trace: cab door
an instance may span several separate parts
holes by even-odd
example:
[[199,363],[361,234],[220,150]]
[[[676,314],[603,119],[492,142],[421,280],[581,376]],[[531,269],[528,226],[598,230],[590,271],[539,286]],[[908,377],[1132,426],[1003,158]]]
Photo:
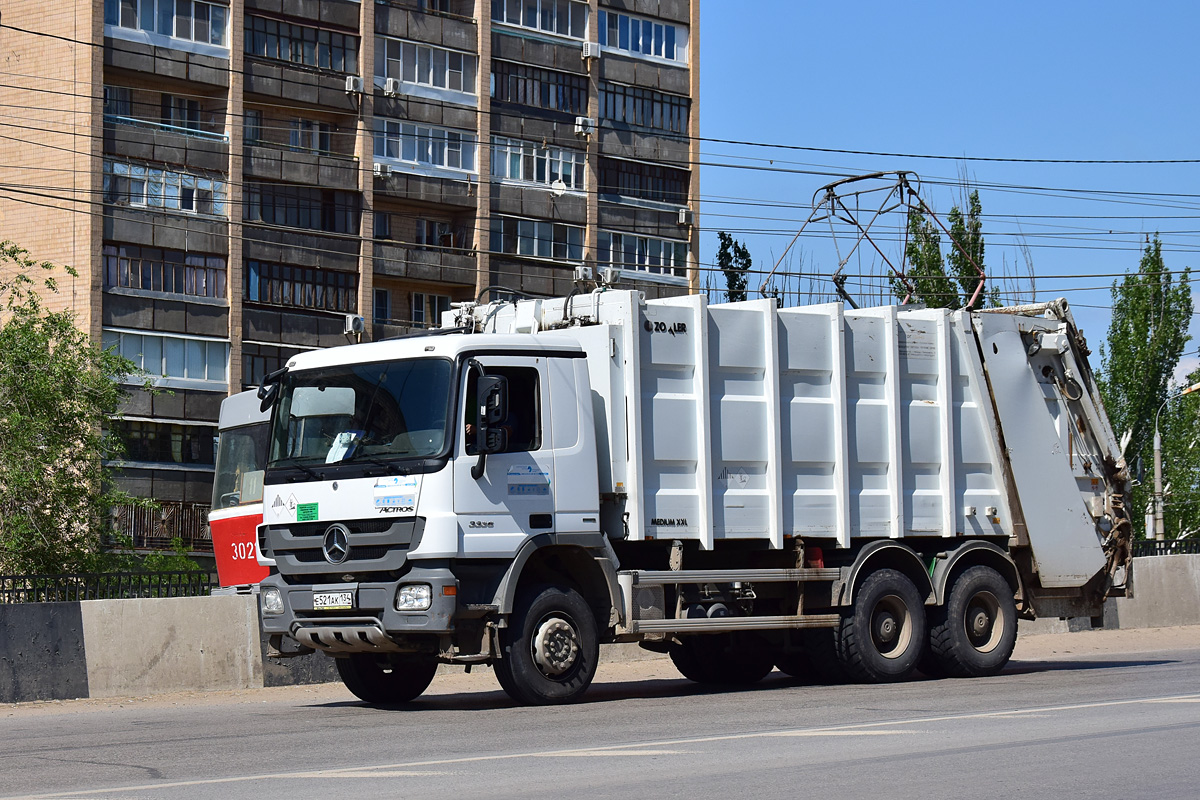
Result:
[[478,461],[472,434],[476,419],[475,392],[478,371],[472,368],[462,370],[454,465],[454,507],[460,530],[460,557],[510,557],[528,537],[554,531],[554,471],[552,429],[547,415],[550,395],[544,357],[481,356],[476,359],[488,375],[500,375],[508,379],[508,417],[502,424],[508,434],[508,447],[502,452],[486,455],[483,475],[477,480],[472,475],[472,468]]

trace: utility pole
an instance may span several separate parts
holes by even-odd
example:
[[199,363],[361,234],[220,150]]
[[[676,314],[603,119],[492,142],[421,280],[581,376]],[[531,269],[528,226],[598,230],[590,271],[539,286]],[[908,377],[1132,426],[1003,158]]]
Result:
[[1159,407],[1155,417],[1155,426],[1153,442],[1154,475],[1153,516],[1154,540],[1159,541],[1165,540],[1165,531],[1163,510],[1164,504],[1164,495],[1162,475],[1161,450],[1161,438],[1159,428],[1159,415],[1168,402],[1177,399],[1200,389],[1199,382],[1174,395],[1168,396]]

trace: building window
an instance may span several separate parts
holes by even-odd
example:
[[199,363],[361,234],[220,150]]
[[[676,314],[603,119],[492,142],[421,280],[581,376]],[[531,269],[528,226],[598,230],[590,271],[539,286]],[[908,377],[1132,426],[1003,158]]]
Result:
[[157,208],[173,211],[219,216],[226,215],[227,190],[225,181],[155,167],[105,160],[104,165],[103,187],[105,202],[113,204]]
[[561,223],[499,216],[491,218],[490,252],[577,261],[582,259],[583,227]]
[[602,157],[599,164],[600,194],[615,194],[624,197],[681,205],[686,204],[690,174],[684,170],[638,162]]
[[183,40],[226,47],[229,13],[228,5],[206,2],[202,0],[104,0],[104,24],[117,27],[148,32]]
[[289,135],[289,146],[291,150],[314,152],[327,154],[331,152],[331,142],[332,126],[327,123],[298,118],[290,120]]
[[261,110],[246,110],[244,116],[244,144],[249,145],[260,145],[263,141],[263,115]]
[[598,235],[598,254],[597,259],[599,267],[615,267],[623,270],[682,278],[687,278],[687,242],[670,240],[625,233],[600,231]]
[[638,87],[631,87],[602,81],[599,93],[601,119],[609,121],[680,134],[687,134],[690,103],[689,98]]
[[105,85],[103,89],[103,112],[105,116],[112,116],[128,118],[132,118],[132,94],[130,88]]
[[560,179],[567,189],[581,191],[585,188],[584,184],[586,157],[584,153],[556,147],[544,147],[532,142],[494,136],[492,140],[491,168],[493,177],[552,186]]
[[447,296],[417,292],[413,292],[411,296],[412,306],[412,313],[411,320],[414,327],[434,328],[440,324],[441,315],[450,309],[451,298]]
[[588,3],[574,0],[492,0],[492,22],[499,23],[552,33],[581,40],[587,37]]
[[471,54],[385,37],[376,37],[375,62],[375,77],[381,80],[390,78],[413,84],[467,93],[474,95],[476,91],[477,57]]
[[105,286],[145,290],[190,296],[222,298],[226,295],[226,261],[224,257],[132,245],[105,244],[102,250],[104,265]]
[[386,158],[420,165],[440,167],[471,172],[475,172],[475,138],[473,134],[376,117],[374,122],[375,128],[374,155],[378,158]]
[[358,37],[350,34],[256,16],[247,15],[246,19],[245,38],[245,54],[290,62],[316,68],[348,73],[356,73]]
[[600,8],[598,13],[599,21],[598,37],[600,45],[633,55],[660,58],[684,64],[687,60],[687,31],[685,27],[651,20]]
[[511,62],[494,60],[492,65],[491,86],[492,100],[573,114],[587,114],[588,81],[587,76],[538,68]]
[[423,219],[416,219],[416,232],[414,241],[418,249],[424,250],[453,247],[454,243],[453,231],[450,222]]
[[226,383],[229,346],[228,342],[164,335],[136,333],[104,329],[102,337],[103,348],[116,347],[119,353],[134,363],[135,367],[154,377],[175,378],[221,384]]
[[252,389],[260,386],[267,375],[280,369],[294,356],[302,351],[298,349],[256,344],[244,341],[242,349],[243,357],[243,390]]
[[212,427],[122,420],[112,422],[114,433],[123,441],[125,449],[124,459],[129,461],[178,464],[213,465],[215,460],[216,429]]
[[349,313],[357,313],[357,298],[358,276],[353,273],[261,262],[256,260],[246,260],[246,301],[269,305],[316,309]]
[[163,94],[161,100],[161,115],[163,125],[190,131],[200,131],[200,104],[198,100],[194,99]]
[[343,234],[359,235],[360,197],[354,192],[278,184],[248,182],[245,187],[244,204],[244,220]]
[[387,212],[375,211],[373,214],[373,238],[387,240],[392,238],[391,231],[391,215]]
[[374,288],[373,320],[374,324],[390,324],[391,318],[391,295],[390,290],[383,288]]

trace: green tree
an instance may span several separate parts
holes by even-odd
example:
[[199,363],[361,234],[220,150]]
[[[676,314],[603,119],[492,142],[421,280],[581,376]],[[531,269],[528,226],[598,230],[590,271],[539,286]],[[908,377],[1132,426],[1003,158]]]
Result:
[[724,231],[719,231],[718,236],[720,243],[716,258],[717,265],[724,274],[726,282],[726,300],[730,302],[747,300],[747,274],[752,265],[752,259],[747,248]]
[[[1148,479],[1152,472],[1152,450],[1155,416],[1168,394],[1173,374],[1190,336],[1188,332],[1193,308],[1190,290],[1190,271],[1185,269],[1176,282],[1163,261],[1161,243],[1157,234],[1146,244],[1137,271],[1127,275],[1112,286],[1113,312],[1105,345],[1101,347],[1102,368],[1099,383],[1106,408],[1116,436],[1129,436],[1124,454],[1131,467],[1141,458]],[[1140,511],[1146,509],[1152,488],[1150,479],[1135,488],[1131,513],[1136,529],[1144,527]],[[1169,404],[1163,412],[1168,423],[1191,406],[1180,400],[1183,405]],[[1171,438],[1178,444],[1195,436],[1194,416],[1190,436],[1182,430],[1173,431]],[[1164,481],[1174,481],[1176,467],[1167,459]]]
[[981,219],[982,215],[979,193],[975,190],[969,193],[965,215],[958,205],[953,206],[949,214],[951,242],[947,245],[945,257],[942,251],[941,230],[918,209],[910,209],[907,220],[906,273],[908,284],[895,277],[891,278],[892,290],[896,297],[929,306],[956,309],[999,305],[998,291],[994,288],[983,292],[970,304],[979,282],[978,269],[984,269],[984,242]]
[[122,382],[134,374],[134,365],[114,351],[102,351],[77,327],[70,311],[49,311],[41,298],[56,291],[51,264],[31,259],[26,251],[9,241],[0,243],[0,386],[0,573],[49,573],[95,571],[129,562],[105,552],[104,543],[112,541],[111,509],[131,498],[114,488],[104,462],[121,454],[120,442],[104,430],[105,421],[114,417],[124,396]]
[[[1162,443],[1165,494],[1164,507],[1164,530],[1166,539],[1187,538],[1200,534],[1200,393],[1195,393],[1167,403],[1160,416],[1159,424]],[[1187,376],[1188,386],[1200,382],[1200,368]],[[1149,483],[1152,479],[1152,472],[1148,472]]]

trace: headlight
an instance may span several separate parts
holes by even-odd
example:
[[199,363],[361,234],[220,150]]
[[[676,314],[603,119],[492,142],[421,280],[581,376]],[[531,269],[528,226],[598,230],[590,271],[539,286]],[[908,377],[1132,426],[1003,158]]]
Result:
[[260,597],[264,614],[275,615],[283,614],[284,609],[284,605],[280,589],[276,587],[267,587],[262,589]]
[[397,611],[424,611],[429,609],[431,605],[432,591],[431,586],[427,584],[407,584],[400,587],[396,596],[395,607]]

